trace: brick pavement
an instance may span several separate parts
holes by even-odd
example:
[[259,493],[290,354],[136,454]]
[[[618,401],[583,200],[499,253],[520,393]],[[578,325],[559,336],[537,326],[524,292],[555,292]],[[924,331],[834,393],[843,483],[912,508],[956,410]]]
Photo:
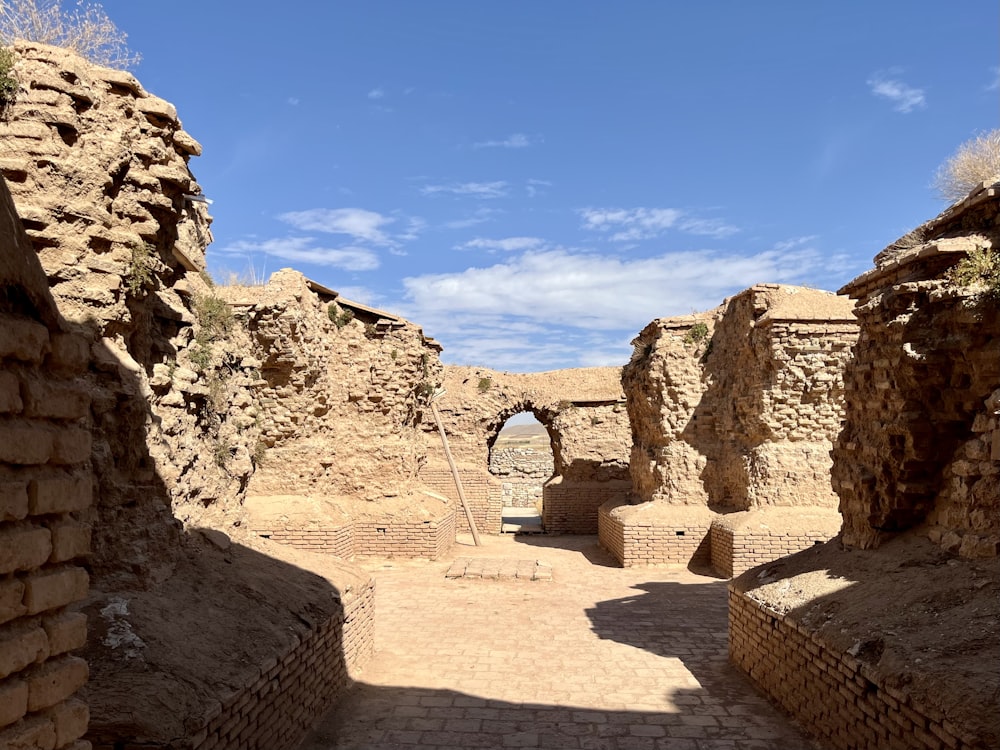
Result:
[[564,748],[568,750],[766,750],[803,750],[817,748],[726,662],[726,582],[677,569],[621,569],[597,546],[596,537],[531,537],[485,537],[484,547],[458,546],[454,556],[538,561],[552,567],[552,580],[445,578],[452,561],[385,561],[365,564],[376,573],[376,657],[357,678],[357,686],[304,743],[301,750],[396,750],[480,748]]

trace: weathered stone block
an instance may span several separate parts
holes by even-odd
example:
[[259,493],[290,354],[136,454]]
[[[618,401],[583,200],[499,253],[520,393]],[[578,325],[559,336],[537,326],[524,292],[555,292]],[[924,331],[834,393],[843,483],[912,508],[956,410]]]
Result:
[[0,424],[0,463],[6,463],[18,465],[37,465],[47,463],[53,453],[54,434],[52,430],[42,426],[24,423]]
[[82,599],[87,595],[89,576],[82,568],[66,567],[53,572],[38,573],[25,579],[24,603],[30,615],[57,608]]
[[9,679],[0,684],[0,728],[6,727],[22,718],[27,711],[28,687],[24,681],[16,679]]
[[56,732],[56,747],[61,748],[83,736],[87,729],[89,720],[89,709],[86,703],[75,699],[69,699],[55,706],[46,712],[54,724]]
[[56,750],[56,739],[55,726],[48,717],[33,717],[17,722],[0,733],[0,748],[15,750]]
[[86,643],[87,625],[87,616],[81,612],[65,612],[58,615],[43,617],[42,625],[48,637],[50,655],[55,655],[81,648]]
[[63,384],[57,384],[41,381],[29,381],[26,385],[26,393],[27,397],[26,412],[27,416],[32,417],[59,419],[77,419],[86,415],[89,409],[90,399],[82,389],[73,385]]
[[47,561],[52,552],[51,534],[48,528],[14,527],[0,530],[0,574],[29,570],[39,567]]
[[72,522],[65,522],[51,526],[51,554],[49,561],[55,563],[68,561],[88,554],[90,550],[91,534],[91,529],[89,525]]
[[40,515],[78,511],[82,510],[90,506],[92,501],[92,483],[90,477],[71,477],[67,478],[41,479],[33,480],[29,486],[29,507],[31,515]]
[[43,661],[49,656],[48,642],[46,633],[39,625],[31,624],[12,623],[0,629],[0,679],[20,671],[37,662]]
[[22,410],[23,404],[20,395],[20,384],[18,379],[14,373],[8,372],[0,372],[0,413],[17,413]]
[[25,587],[23,582],[16,578],[0,581],[0,624],[7,622],[24,614],[28,610],[23,603],[23,599]]
[[7,315],[0,315],[0,359],[10,357],[21,361],[35,363],[41,362],[43,354],[49,340],[48,330],[42,324]]
[[76,373],[81,372],[86,368],[89,357],[90,348],[88,342],[80,336],[69,334],[57,334],[52,336],[51,343],[51,351],[48,358],[47,363],[52,369]]
[[88,663],[79,657],[63,656],[46,663],[31,672],[26,678],[29,690],[28,703],[28,711],[37,711],[54,706],[72,696],[78,689],[84,685],[89,675]]
[[0,482],[0,521],[14,521],[23,519],[27,516],[29,507],[28,486],[27,482]]
[[55,437],[51,459],[53,463],[64,465],[78,464],[86,460],[90,457],[92,445],[92,434],[85,429],[73,428],[59,431]]

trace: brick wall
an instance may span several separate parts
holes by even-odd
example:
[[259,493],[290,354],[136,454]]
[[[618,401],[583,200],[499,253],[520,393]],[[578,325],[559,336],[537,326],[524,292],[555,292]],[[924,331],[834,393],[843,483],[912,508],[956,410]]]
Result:
[[639,520],[627,517],[623,518],[614,510],[630,507],[612,502],[600,507],[598,513],[599,544],[613,554],[623,567],[635,567],[649,565],[686,565],[690,564],[707,565],[710,561],[710,515],[699,508],[692,513],[684,512],[692,509],[682,509],[674,520]]
[[437,559],[447,553],[452,547],[455,537],[455,513],[449,511],[443,518],[433,521],[418,521],[402,522],[397,520],[381,521],[376,520],[354,521],[354,544],[355,554],[382,557],[413,557],[431,559]]
[[68,608],[88,594],[88,574],[78,563],[90,548],[90,528],[80,518],[92,504],[92,477],[88,461],[92,440],[83,423],[90,410],[90,397],[77,381],[89,359],[89,347],[83,339],[61,331],[43,275],[14,212],[5,184],[0,178],[0,748],[85,748],[88,744],[79,740],[88,728],[88,706],[73,696],[88,678],[88,663],[70,653],[86,643],[86,616]]
[[374,598],[374,581],[370,578],[362,591],[351,591],[342,599],[343,611],[315,628],[282,657],[261,665],[259,676],[208,714],[207,724],[193,734],[191,741],[194,750],[212,750],[224,748],[283,750],[296,747],[318,718],[327,712],[352,682],[352,675],[373,654]]
[[266,528],[254,529],[255,533],[279,543],[298,548],[330,554],[345,559],[351,559],[355,553],[353,528],[350,523],[337,528],[317,529],[298,529]]
[[[464,492],[479,532],[486,534],[497,534],[501,533],[502,517],[502,483],[490,474],[485,468],[480,469],[459,466],[459,473]],[[421,470],[419,477],[420,482],[452,500],[456,508],[456,532],[461,533],[470,533],[465,514],[461,507],[453,476],[449,468],[445,467],[426,467]]]
[[770,562],[829,540],[834,535],[824,531],[811,531],[795,532],[791,531],[759,532],[751,532],[736,530],[714,523],[710,529],[711,560],[712,568],[719,574],[729,578],[739,575],[753,567]]
[[543,491],[543,525],[546,532],[550,533],[581,534],[597,534],[599,530],[598,508],[606,502],[623,502],[631,490],[631,481],[591,482],[575,482],[559,477],[545,484]]
[[875,678],[865,663],[848,655],[831,650],[790,619],[768,609],[730,587],[729,596],[729,652],[731,661],[750,676],[751,680],[816,735],[834,747],[843,749],[890,748],[928,750],[982,748],[975,738],[967,736],[931,707],[916,705],[904,690],[892,688]]

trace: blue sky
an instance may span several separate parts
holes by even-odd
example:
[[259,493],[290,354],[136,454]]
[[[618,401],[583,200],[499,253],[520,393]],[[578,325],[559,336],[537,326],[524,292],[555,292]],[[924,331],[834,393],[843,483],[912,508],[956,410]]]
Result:
[[175,103],[185,127],[205,148],[190,167],[213,204],[215,242],[208,250],[212,273],[267,273],[289,265],[348,297],[403,314],[445,345],[444,361],[519,371],[624,363],[631,352],[628,342],[650,319],[714,307],[727,295],[760,281],[799,283],[832,290],[869,267],[876,251],[944,207],[930,186],[936,168],[964,139],[1000,125],[1000,11],[995,0],[842,2],[661,2],[519,1],[215,2],[108,0],[103,6],[144,58],[135,72],[148,90]]

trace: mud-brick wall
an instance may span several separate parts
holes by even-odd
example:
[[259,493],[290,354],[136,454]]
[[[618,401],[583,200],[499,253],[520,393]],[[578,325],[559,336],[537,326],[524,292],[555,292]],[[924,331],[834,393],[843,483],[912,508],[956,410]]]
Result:
[[[502,521],[502,507],[498,501],[501,483],[483,468],[459,467],[459,475],[465,497],[479,532],[489,534],[500,534]],[[456,517],[455,528],[458,533],[469,533],[470,531],[465,513],[457,499],[458,495],[453,474],[447,466],[425,467],[420,474],[420,481],[433,490],[447,497],[456,498],[453,503]]]
[[231,748],[246,748],[250,750],[289,750],[296,747],[321,715],[327,712],[350,686],[358,668],[370,659],[374,650],[374,581],[370,578],[361,589],[348,591],[341,599],[342,611],[319,625],[303,637],[282,658],[273,658],[261,666],[257,677],[222,703],[216,704],[206,715],[207,723],[189,739],[194,750],[219,750]]
[[1000,245],[1000,198],[995,187],[979,204],[954,217],[946,213],[931,223],[937,234],[949,235],[896,255],[890,264],[877,267],[851,282],[843,291],[858,299],[857,314],[862,328],[856,354],[846,371],[847,423],[834,448],[833,483],[841,498],[846,544],[874,548],[886,537],[928,522],[930,539],[965,557],[995,557],[1000,551],[1000,447],[997,435],[997,387],[1000,382],[1000,307],[993,298],[949,282],[946,272],[970,251]]
[[85,341],[60,329],[40,268],[19,225],[6,187],[0,178],[0,748],[75,748],[88,727],[88,705],[73,697],[88,679],[88,664],[71,653],[86,643],[86,616],[69,608],[88,594],[88,574],[79,564],[90,548],[90,527],[80,519],[92,504],[91,437],[85,426],[91,399],[77,378],[87,366],[90,349]]
[[968,737],[933,708],[915,703],[904,689],[893,688],[878,680],[862,661],[825,645],[805,628],[731,588],[729,595],[729,649],[731,661],[774,700],[834,748],[849,750],[860,748],[893,748],[920,750],[960,750],[985,747],[973,737]]
[[536,450],[535,448],[512,446],[500,447],[496,445],[490,453],[490,473],[502,479],[501,489],[504,507],[534,507],[542,497],[542,485],[553,474],[553,458],[550,450]]

